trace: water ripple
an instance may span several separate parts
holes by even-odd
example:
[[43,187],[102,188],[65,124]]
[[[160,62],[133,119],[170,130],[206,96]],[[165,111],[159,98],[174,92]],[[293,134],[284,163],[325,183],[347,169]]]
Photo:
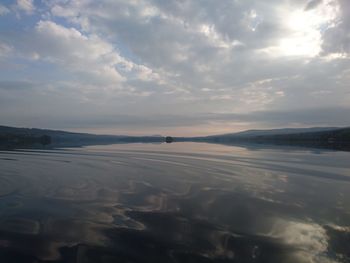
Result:
[[189,151],[158,150],[157,146],[143,146],[139,149],[117,146],[112,150],[91,148],[75,150],[0,152],[0,262],[9,262],[210,262],[350,262],[350,250],[348,246],[350,235],[350,169],[348,161],[349,153],[317,155],[311,152],[253,151],[231,148],[217,152]]

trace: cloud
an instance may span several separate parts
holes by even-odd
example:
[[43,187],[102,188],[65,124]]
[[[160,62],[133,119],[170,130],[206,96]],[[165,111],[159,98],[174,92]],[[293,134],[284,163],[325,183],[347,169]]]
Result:
[[17,8],[22,11],[23,11],[28,14],[32,14],[35,10],[35,6],[34,5],[33,0],[17,0]]
[[6,15],[6,14],[10,13],[10,11],[7,7],[0,4],[0,16]]
[[11,53],[12,49],[12,47],[4,43],[1,43],[0,41],[0,58],[3,57],[7,56]]
[[[49,20],[39,20],[32,32],[26,32],[13,43],[19,55],[33,61],[40,63],[48,63],[57,66],[67,80],[78,78],[82,85],[89,87],[95,86],[95,90],[104,91],[128,88],[127,84],[122,87],[122,83],[133,80],[162,82],[160,76],[151,69],[144,65],[135,63],[120,54],[117,48],[111,43],[92,33],[83,33],[76,28],[72,27],[66,27]],[[5,51],[5,47],[0,49]]]
[[117,64],[128,67],[127,62],[114,50],[113,46],[94,35],[83,35],[81,32],[74,28],[67,28],[50,21],[39,21],[35,29],[36,36],[35,51],[41,59],[60,65],[74,72],[80,72],[90,74],[97,78],[95,80],[100,80],[104,83],[118,83],[123,80],[123,78],[116,68]]
[[313,0],[309,1],[305,8],[306,11],[310,10],[315,8],[323,2],[323,0]]
[[[137,114],[101,113],[89,108],[89,105],[79,103],[81,109],[73,112],[74,107],[72,99],[67,99],[65,103],[66,108],[58,112],[55,108],[58,102],[48,99],[53,96],[42,95],[33,87],[33,83],[0,83],[0,87],[2,87],[6,90],[13,89],[29,89],[40,97],[36,99],[43,101],[41,106],[44,107],[48,104],[54,108],[46,111],[46,116],[35,124],[40,125],[43,121],[53,128],[63,127],[69,129],[73,129],[82,128],[87,129],[106,128],[137,130],[150,130],[153,128],[165,128],[170,130],[179,127],[189,127],[192,131],[189,135],[204,134],[213,134],[212,127],[231,126],[236,126],[242,129],[248,129],[256,127],[265,128],[296,127],[323,126],[333,126],[342,127],[349,126],[348,122],[344,121],[350,113],[350,108],[346,107],[309,109],[286,111],[260,111],[243,114],[227,113],[202,113],[182,115],[176,114],[165,114],[151,115],[140,112]],[[27,111],[25,115],[21,114],[13,115],[12,118],[24,120],[34,118],[39,112],[35,109]],[[0,116],[5,120],[6,118],[3,112]],[[28,101],[24,104],[30,104],[34,101]]]
[[329,260],[324,255],[327,251],[328,243],[328,239],[326,231],[323,227],[315,223],[289,222],[282,220],[276,220],[275,224],[271,232],[272,236],[279,238],[286,244],[295,248],[300,248],[295,250],[295,256],[294,260],[296,260],[299,262],[308,262],[312,263],[321,262],[334,262]]
[[5,90],[17,90],[28,89],[32,89],[35,85],[33,82],[27,81],[0,81],[0,89]]
[[346,0],[339,0],[336,2],[332,2],[329,4],[329,8],[337,8],[339,11],[339,15],[336,19],[333,24],[326,29],[323,34],[323,43],[322,47],[325,54],[329,54],[336,53],[341,54],[349,56],[350,50],[350,2]]
[[[276,71],[289,70],[294,66],[295,70],[310,57],[317,56],[321,48],[322,39],[319,30],[320,24],[332,21],[332,13],[326,15],[327,4],[319,4],[319,8],[312,13],[305,13],[303,4],[298,5],[287,1],[276,1],[267,5],[255,1],[244,3],[227,0],[213,3],[209,2],[202,4],[190,1],[167,3],[163,1],[146,1],[128,2],[123,1],[109,2],[102,6],[87,1],[69,2],[60,5],[56,4],[51,9],[53,15],[63,17],[89,31],[99,34],[105,34],[129,49],[133,55],[155,71],[168,73],[171,78],[171,82],[177,86],[190,91],[202,88],[235,87],[245,84],[246,79],[273,78]],[[262,64],[269,64],[269,75],[260,76],[262,70],[257,67]],[[300,56],[297,61],[285,61],[287,66],[283,65],[283,55]],[[271,57],[276,55],[275,59],[271,62]],[[290,9],[296,12],[285,11]]]
[[[314,109],[331,113],[333,108],[344,107],[350,104],[349,79],[350,60],[348,39],[350,8],[347,0],[299,1],[284,0],[258,1],[192,1],[186,0],[178,1],[142,0],[128,1],[51,0],[30,2],[27,9],[32,15],[17,19],[10,15],[0,17],[5,25],[10,25],[0,36],[0,78],[5,81],[27,81],[39,84],[32,94],[26,94],[26,100],[40,105],[39,98],[51,102],[52,114],[60,118],[69,112],[77,112],[77,118],[89,124],[88,116],[103,120],[112,113],[118,113],[119,125],[145,127],[150,123],[155,127],[175,126],[167,121],[171,118],[176,125],[211,125],[215,122],[223,126],[225,121],[251,125],[282,125],[283,117],[277,118],[276,111],[287,116],[285,124],[306,125],[306,121],[289,114],[304,110],[310,124],[316,122],[308,112]],[[3,89],[2,93],[20,108],[28,104]],[[346,116],[340,113],[336,123],[346,123]],[[39,110],[32,106],[32,116],[41,115]],[[326,125],[327,120],[320,117],[318,122]],[[257,115],[265,122],[252,117]]]

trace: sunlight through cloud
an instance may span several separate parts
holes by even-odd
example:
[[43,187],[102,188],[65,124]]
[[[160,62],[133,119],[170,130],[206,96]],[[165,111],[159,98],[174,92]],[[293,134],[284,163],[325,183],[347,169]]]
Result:
[[300,9],[293,11],[285,16],[286,18],[286,26],[290,33],[289,35],[281,39],[275,51],[281,55],[292,56],[301,56],[312,57],[316,56],[321,52],[322,38],[322,32],[328,28],[334,26],[335,20],[339,14],[339,6],[332,1],[325,1],[312,9]]

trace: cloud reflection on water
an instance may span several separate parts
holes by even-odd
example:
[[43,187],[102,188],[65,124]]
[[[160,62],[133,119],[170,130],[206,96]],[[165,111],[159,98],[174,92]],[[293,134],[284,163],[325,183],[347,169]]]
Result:
[[[257,152],[221,146],[204,152],[194,149],[203,145],[181,144],[193,150],[167,149],[157,146],[116,146],[105,150],[92,147],[85,149],[44,152],[38,151],[0,152],[1,171],[0,200],[0,259],[15,258],[16,262],[54,261],[61,262],[242,262],[345,262],[349,259],[349,249],[339,244],[339,240],[350,239],[349,186],[348,174],[350,167],[346,160],[348,153],[326,153],[319,155],[303,151],[289,152],[278,150]],[[332,161],[340,165],[341,169],[332,169]],[[19,160],[15,162],[5,159],[12,157]]]

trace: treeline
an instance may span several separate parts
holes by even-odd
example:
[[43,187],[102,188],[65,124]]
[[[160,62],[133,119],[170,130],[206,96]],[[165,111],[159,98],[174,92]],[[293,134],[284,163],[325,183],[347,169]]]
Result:
[[252,137],[253,140],[258,141],[273,141],[280,142],[280,141],[293,143],[300,142],[309,142],[326,143],[330,144],[335,143],[350,143],[350,128],[342,129],[330,131],[316,132],[303,133],[289,134],[269,135]]
[[14,134],[0,134],[0,143],[2,146],[6,146],[10,147],[13,146],[28,145],[39,144],[43,145],[47,145],[51,144],[51,137],[47,135],[38,136]]
[[232,134],[233,135],[219,135],[206,137],[202,137],[192,138],[192,141],[198,141],[215,143],[228,144],[240,144],[244,143],[263,144],[285,145],[294,146],[301,146],[323,148],[329,148],[346,150],[350,150],[350,128],[341,128],[339,129],[331,130],[327,131],[307,132],[299,132],[287,134],[279,134],[257,135],[249,135],[245,136]]
[[51,148],[60,147],[77,147],[89,145],[121,143],[158,143],[165,142],[165,137],[161,136],[136,136],[114,135],[100,135],[81,133],[68,132],[64,131],[30,128],[20,128],[4,126],[0,126],[0,148],[5,148],[32,147],[36,148],[37,146],[50,144]]
[[200,142],[215,143],[233,145],[281,145],[323,148],[345,150],[350,150],[350,128],[323,128],[317,131],[318,127],[305,129],[286,129],[264,130],[251,130],[243,132],[230,134],[215,135],[204,137],[193,137],[189,138],[183,137],[178,137],[174,138],[174,142],[187,142],[185,141]]

